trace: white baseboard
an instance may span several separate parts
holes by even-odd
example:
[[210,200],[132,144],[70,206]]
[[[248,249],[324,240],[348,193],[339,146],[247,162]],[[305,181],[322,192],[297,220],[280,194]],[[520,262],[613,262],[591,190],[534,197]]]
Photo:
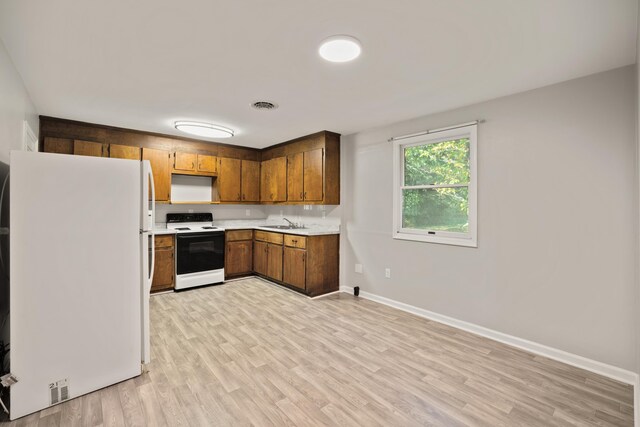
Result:
[[[571,365],[634,386],[636,410],[640,409],[638,391],[639,377],[637,373],[620,368],[547,346],[500,332],[477,325],[397,301],[360,290],[359,296],[409,313],[441,323],[503,343],[526,351]],[[353,287],[340,286],[340,291],[353,294]],[[640,427],[640,423],[635,426]]]

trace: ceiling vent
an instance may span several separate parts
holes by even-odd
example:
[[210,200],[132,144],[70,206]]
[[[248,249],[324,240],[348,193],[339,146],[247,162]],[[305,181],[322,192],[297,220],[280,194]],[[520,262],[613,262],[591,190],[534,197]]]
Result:
[[258,110],[273,110],[278,108],[278,105],[274,103],[266,101],[257,101],[252,104],[252,107]]

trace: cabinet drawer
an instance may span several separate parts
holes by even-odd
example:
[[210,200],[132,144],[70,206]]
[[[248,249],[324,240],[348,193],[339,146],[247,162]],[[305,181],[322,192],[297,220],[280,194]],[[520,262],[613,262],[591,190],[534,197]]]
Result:
[[284,235],[284,242],[285,246],[287,246],[296,248],[305,249],[306,247],[306,237],[302,236],[294,235]]
[[283,243],[283,234],[279,233],[268,232],[260,231],[255,231],[255,240],[268,242],[270,243],[282,245]]
[[173,248],[174,244],[173,243],[174,236],[169,234],[170,235],[156,235],[155,238],[155,244],[156,248]]
[[233,241],[252,240],[253,238],[253,231],[251,230],[235,230],[231,231],[227,231],[225,235],[226,239],[226,241]]

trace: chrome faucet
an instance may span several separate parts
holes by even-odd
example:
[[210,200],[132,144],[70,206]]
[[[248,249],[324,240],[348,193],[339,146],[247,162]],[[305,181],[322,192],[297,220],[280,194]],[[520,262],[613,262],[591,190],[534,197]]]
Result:
[[297,226],[297,225],[288,219],[284,217],[282,218],[286,221],[287,221],[292,228],[296,228]]

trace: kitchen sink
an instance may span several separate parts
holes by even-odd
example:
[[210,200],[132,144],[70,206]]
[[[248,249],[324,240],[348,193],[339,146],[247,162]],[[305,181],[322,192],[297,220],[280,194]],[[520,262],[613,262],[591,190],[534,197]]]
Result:
[[281,230],[290,230],[301,229],[305,229],[306,227],[295,226],[289,225],[264,225],[263,228],[267,228]]

